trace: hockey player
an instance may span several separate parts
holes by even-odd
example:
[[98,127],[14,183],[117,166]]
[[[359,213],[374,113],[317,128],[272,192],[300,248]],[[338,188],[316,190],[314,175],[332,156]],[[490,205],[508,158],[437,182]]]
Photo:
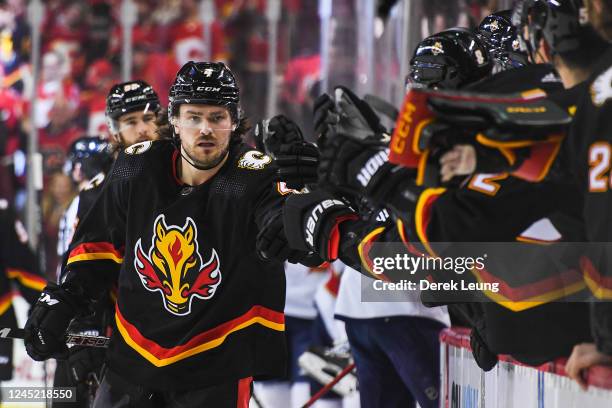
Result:
[[433,35],[420,42],[416,48],[410,63],[409,80],[432,88],[449,89],[456,89],[478,81],[490,74],[493,67],[493,63],[482,41],[469,30],[461,28],[453,28]]
[[[158,123],[160,119],[161,106],[157,92],[145,81],[137,80],[116,84],[112,86],[106,98],[106,117],[112,136],[112,142],[115,148],[124,149],[136,143],[148,140],[159,140]],[[90,208],[98,194],[113,161],[114,150],[107,140],[99,137],[85,137],[76,140],[71,146],[68,153],[68,159],[64,169],[78,185],[80,193],[73,201],[60,222],[60,229],[58,243],[58,255],[63,256],[67,250],[78,222]]]
[[[61,218],[59,226],[58,249],[58,256],[63,260],[68,249],[78,222],[87,212],[100,192],[102,184],[113,162],[113,151],[109,141],[100,137],[82,137],[73,142],[68,152],[68,159],[63,170],[68,173],[79,187],[80,193],[74,199]],[[53,408],[68,407],[88,407],[93,400],[96,388],[99,383],[102,365],[106,354],[104,349],[76,346],[71,348],[67,360],[58,360],[53,383],[55,387],[76,387],[76,402],[53,401]],[[95,312],[88,316],[74,320],[70,326],[70,332],[97,336],[106,334],[106,329],[111,323],[113,304],[106,295],[103,300],[97,303]],[[60,274],[62,267],[61,263],[58,267],[57,283],[61,281]]]
[[64,166],[64,172],[69,175],[76,184],[80,193],[71,203],[60,220],[58,240],[58,254],[61,258],[67,250],[73,235],[77,223],[84,213],[91,205],[84,205],[80,214],[78,214],[79,204],[84,191],[88,191],[101,185],[113,162],[112,148],[109,141],[98,136],[90,137],[85,136],[78,139],[73,142],[68,150],[67,160]]
[[157,93],[147,82],[139,80],[115,84],[109,92],[106,101],[106,115],[112,139],[118,148],[125,148],[134,144],[158,138],[156,121],[161,111],[161,105]]
[[[0,253],[0,326],[7,327],[18,327],[12,301],[14,294],[14,282],[18,287],[20,293],[30,305],[34,305],[41,292],[48,282],[41,276],[37,258],[29,247],[28,236],[24,226],[16,216],[15,212],[7,200],[2,198],[0,202]],[[12,378],[13,368],[13,341],[9,339],[3,339],[0,343],[0,381],[7,381]]]
[[231,71],[222,63],[189,62],[180,69],[170,92],[169,117],[174,140],[147,141],[130,146],[120,153],[100,196],[76,231],[66,266],[66,274],[61,286],[50,285],[34,309],[26,326],[26,349],[33,358],[40,360],[55,356],[65,351],[62,337],[70,320],[82,312],[118,279],[115,321],[118,330],[113,335],[107,358],[108,369],[99,388],[94,407],[147,407],[156,405],[194,407],[248,407],[252,378],[279,377],[285,372],[284,307],[285,280],[281,262],[260,260],[256,246],[257,235],[263,235],[278,215],[285,193],[272,179],[271,159],[240,141],[247,127],[239,107],[239,90]]
[[[579,344],[575,346],[566,367],[567,374],[585,388],[587,383],[582,371],[594,364],[612,364],[612,315],[609,292],[610,258],[609,254],[610,228],[609,206],[612,195],[610,190],[608,161],[612,135],[609,118],[612,111],[612,88],[610,79],[612,74],[612,47],[592,58],[595,62],[593,72],[578,72],[586,80],[587,88],[578,100],[575,120],[562,152],[567,158],[567,168],[574,170],[572,175],[580,189],[584,202],[583,211],[588,241],[593,242],[589,248],[596,250],[583,259],[582,267],[585,279],[597,300],[591,304],[592,331],[595,342]],[[525,2],[525,8],[532,7],[540,12],[531,16],[529,28],[532,47],[540,50],[548,48],[554,53],[562,43],[563,37],[551,20],[556,5],[551,2],[546,2],[536,9],[534,2]],[[590,23],[606,41],[612,41],[610,22],[612,18],[612,8],[609,1],[596,0],[580,1],[561,1],[564,6],[572,6],[581,12],[580,28],[588,29]],[[583,12],[586,4],[589,13]]]
[[[60,227],[58,243],[58,255],[65,259],[77,224],[89,210],[100,193],[103,183],[114,160],[114,150],[107,140],[97,137],[90,138],[84,137],[74,142],[69,150],[68,159],[65,169],[79,185],[80,193],[73,201],[60,221]],[[109,128],[112,132],[115,147],[126,148],[144,137],[148,140],[155,140],[159,139],[158,122],[164,122],[160,116],[160,102],[157,94],[150,85],[143,81],[130,81],[113,85],[109,91],[106,100],[106,116]],[[106,350],[79,346],[70,349],[70,353],[67,361],[58,360],[54,381],[54,386],[76,386],[78,394],[76,403],[67,403],[72,405],[79,404],[86,406],[93,402],[94,394],[101,378],[101,370]],[[88,316],[74,320],[70,327],[70,332],[93,335],[104,335],[112,324],[113,310],[114,306],[109,293],[97,302],[93,313]],[[62,407],[65,403],[55,400],[54,407]],[[58,276],[57,282],[60,283],[62,276]],[[59,265],[59,273],[64,265]]]
[[496,65],[493,70],[494,73],[508,69],[517,68],[528,64],[527,53],[521,50],[520,39],[516,29],[512,24],[512,10],[502,10],[494,13],[484,18],[479,25],[476,31],[478,35],[488,47],[488,51],[496,62]]

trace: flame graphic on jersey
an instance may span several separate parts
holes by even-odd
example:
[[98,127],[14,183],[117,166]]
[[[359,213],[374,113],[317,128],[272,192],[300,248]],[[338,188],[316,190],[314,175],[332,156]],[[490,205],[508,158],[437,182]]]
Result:
[[191,311],[191,305],[194,298],[207,299],[212,297],[221,281],[221,275],[218,256],[214,248],[208,262],[204,263],[198,250],[197,229],[193,220],[187,216],[185,224],[182,228],[175,225],[167,225],[163,213],[156,218],[154,225],[154,233],[148,255],[142,250],[141,239],[136,243],[134,265],[145,288],[150,291],[161,293],[165,309],[171,313],[180,316],[188,315]]

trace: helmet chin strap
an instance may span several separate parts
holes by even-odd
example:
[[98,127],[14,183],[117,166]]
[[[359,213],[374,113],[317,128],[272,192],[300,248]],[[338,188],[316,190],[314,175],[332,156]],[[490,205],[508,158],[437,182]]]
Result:
[[175,136],[174,145],[178,149],[179,153],[184,160],[193,167],[199,170],[209,170],[217,166],[225,157],[229,152],[229,148],[225,153],[217,162],[208,166],[202,166],[195,163],[195,161],[183,147],[182,143],[179,138]]

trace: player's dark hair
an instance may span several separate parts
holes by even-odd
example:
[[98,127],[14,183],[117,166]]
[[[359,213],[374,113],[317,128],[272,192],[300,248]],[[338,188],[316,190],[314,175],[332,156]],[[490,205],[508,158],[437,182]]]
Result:
[[611,46],[608,42],[601,38],[593,28],[589,26],[584,29],[578,37],[580,47],[567,52],[559,52],[558,55],[567,66],[571,69],[576,69],[587,70],[592,66],[593,62],[598,60],[601,56]]

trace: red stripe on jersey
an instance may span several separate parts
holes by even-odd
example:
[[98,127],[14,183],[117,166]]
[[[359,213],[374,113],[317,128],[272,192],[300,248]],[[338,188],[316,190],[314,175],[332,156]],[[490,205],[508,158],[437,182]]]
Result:
[[254,306],[245,314],[199,334],[193,337],[185,344],[169,348],[164,347],[147,338],[123,316],[117,305],[116,312],[116,320],[120,333],[127,344],[156,366],[165,366],[216,347],[220,346],[229,334],[247,327],[253,324],[259,324],[273,330],[284,331],[284,313],[272,310],[262,306]]
[[499,283],[499,294],[507,298],[512,301],[521,301],[535,297],[542,297],[554,291],[565,288],[582,281],[582,277],[579,272],[573,269],[565,271],[562,273],[531,283],[516,287],[512,287],[504,280],[497,276],[495,276],[483,268],[484,269],[478,270],[478,274],[484,282],[493,283]]
[[9,278],[16,279],[23,285],[27,287],[41,292],[48,283],[46,279],[40,276],[20,269],[8,268],[7,271],[7,277]]
[[105,242],[87,242],[78,245],[71,251],[67,262],[68,264],[79,261],[105,259],[112,260],[118,263],[121,263],[123,259],[123,248],[117,250],[111,243]]
[[237,408],[249,408],[249,403],[251,396],[251,386],[253,378],[252,377],[248,377],[239,380],[238,385]]

